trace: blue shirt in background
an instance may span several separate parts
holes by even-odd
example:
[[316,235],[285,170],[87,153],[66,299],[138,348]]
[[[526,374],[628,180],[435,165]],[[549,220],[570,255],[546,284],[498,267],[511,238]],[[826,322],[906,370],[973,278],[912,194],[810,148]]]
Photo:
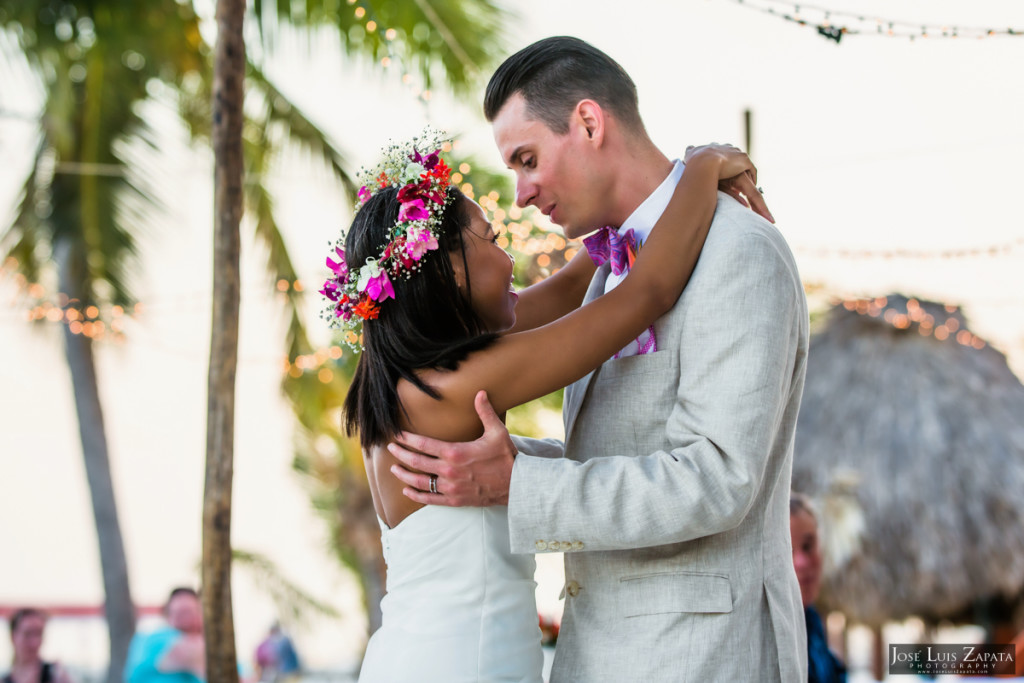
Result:
[[177,629],[166,627],[152,632],[136,634],[133,638],[129,650],[125,670],[125,683],[205,683],[191,672],[163,672],[157,669],[158,663],[183,634]]
[[827,637],[823,622],[819,614],[811,605],[805,608],[805,619],[807,630],[809,683],[847,683],[847,673],[845,665],[828,647]]

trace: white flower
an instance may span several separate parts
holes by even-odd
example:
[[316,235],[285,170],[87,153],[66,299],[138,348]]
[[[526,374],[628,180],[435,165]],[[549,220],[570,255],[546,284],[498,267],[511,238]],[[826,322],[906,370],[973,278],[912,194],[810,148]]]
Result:
[[425,171],[425,169],[420,163],[411,162],[405,167],[402,181],[407,184],[417,182]]
[[381,270],[377,261],[375,258],[367,258],[365,264],[360,268],[357,286],[357,291],[364,291],[369,281],[379,275]]

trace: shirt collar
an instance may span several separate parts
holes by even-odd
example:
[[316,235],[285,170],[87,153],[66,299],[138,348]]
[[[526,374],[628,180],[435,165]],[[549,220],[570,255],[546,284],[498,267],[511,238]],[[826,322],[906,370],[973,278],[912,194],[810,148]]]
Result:
[[620,232],[632,228],[639,243],[645,241],[653,227],[664,212],[682,175],[685,164],[680,160],[676,159],[673,163],[673,168],[665,179],[623,223],[619,228]]

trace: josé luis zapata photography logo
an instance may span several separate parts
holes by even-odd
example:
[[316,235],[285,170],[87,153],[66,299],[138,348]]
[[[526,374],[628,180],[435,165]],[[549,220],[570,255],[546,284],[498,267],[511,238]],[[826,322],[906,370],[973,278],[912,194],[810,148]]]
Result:
[[1015,670],[1015,650],[1013,644],[890,644],[888,653],[889,675],[915,674],[938,675],[942,674],[965,675],[982,675],[1013,674]]

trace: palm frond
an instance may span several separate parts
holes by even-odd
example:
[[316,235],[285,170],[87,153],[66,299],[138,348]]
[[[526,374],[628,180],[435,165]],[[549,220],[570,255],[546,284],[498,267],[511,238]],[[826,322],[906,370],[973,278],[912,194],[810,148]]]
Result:
[[318,599],[287,578],[277,565],[265,555],[256,552],[233,548],[232,553],[232,561],[236,567],[244,568],[250,571],[257,586],[271,598],[283,620],[293,623],[303,623],[310,614],[339,619],[340,615],[337,609],[325,601]]
[[247,75],[250,85],[256,87],[264,100],[266,123],[281,131],[289,141],[313,156],[322,160],[333,172],[353,200],[357,188],[354,180],[348,170],[349,166],[342,153],[322,128],[315,124],[305,113],[277,88],[258,66],[250,62]]
[[41,214],[47,210],[47,206],[39,204],[43,187],[49,182],[40,179],[40,173],[44,166],[47,153],[47,146],[44,139],[40,137],[33,159],[30,170],[23,183],[13,219],[0,234],[0,249],[4,254],[3,262],[12,257],[17,260],[18,270],[31,282],[38,281],[41,268],[45,261],[40,255],[40,244],[48,244],[49,236],[42,231]]
[[244,190],[246,207],[253,220],[255,236],[267,251],[267,271],[274,282],[284,281],[287,285],[284,294],[287,301],[286,314],[289,318],[287,328],[285,341],[288,358],[294,359],[297,355],[308,352],[311,348],[303,313],[303,293],[294,286],[298,276],[279,225],[275,216],[272,196],[268,189],[258,176],[252,175]]
[[428,88],[439,78],[460,94],[467,94],[506,51],[502,27],[513,18],[513,14],[492,0],[362,0],[357,8],[347,4],[309,0],[305,4],[281,0],[277,2],[258,2],[254,8],[266,49],[273,49],[272,39],[282,23],[307,30],[320,26],[333,26],[347,55],[368,57],[375,62],[386,56],[398,61],[405,72],[419,72]]

